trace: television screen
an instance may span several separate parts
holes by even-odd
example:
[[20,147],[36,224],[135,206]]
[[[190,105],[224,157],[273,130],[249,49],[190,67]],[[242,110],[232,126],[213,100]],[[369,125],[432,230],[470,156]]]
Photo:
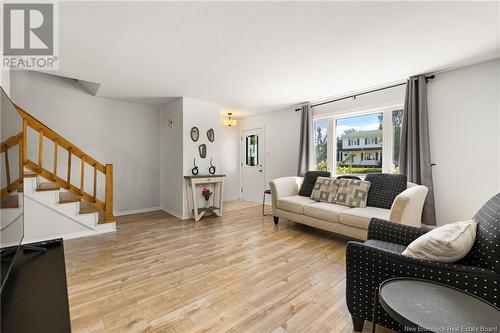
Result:
[[1,284],[0,291],[4,286],[13,264],[24,235],[24,218],[23,209],[24,205],[22,192],[18,192],[22,185],[22,179],[19,154],[20,150],[19,143],[15,136],[22,132],[22,121],[14,106],[3,89],[1,89],[0,118],[1,122],[0,135],[1,140],[0,151],[0,183],[1,193],[0,216],[0,247],[1,263],[0,272],[1,278],[0,282]]

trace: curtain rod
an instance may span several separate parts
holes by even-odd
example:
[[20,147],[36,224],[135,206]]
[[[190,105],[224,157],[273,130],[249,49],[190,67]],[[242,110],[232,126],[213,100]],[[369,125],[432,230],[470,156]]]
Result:
[[[376,92],[396,87],[404,85],[406,85],[406,82],[402,83],[401,83],[388,86],[371,90],[339,98],[319,103],[311,105],[311,108],[320,106],[347,99],[354,98],[354,99],[358,96],[359,96]],[[430,75],[425,77],[426,81],[431,80],[435,78],[435,75]],[[295,108],[295,112],[301,111],[303,109],[299,108]]]

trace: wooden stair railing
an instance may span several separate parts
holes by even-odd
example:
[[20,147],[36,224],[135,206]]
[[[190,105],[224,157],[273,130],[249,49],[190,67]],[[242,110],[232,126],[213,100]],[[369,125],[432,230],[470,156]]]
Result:
[[[2,190],[2,196],[11,192],[22,182],[23,173],[23,166],[27,168],[47,179],[51,180],[59,186],[65,188],[67,191],[79,196],[85,201],[92,203],[100,210],[104,211],[104,219],[99,222],[105,222],[114,221],[113,210],[113,168],[112,164],[102,164],[84,152],[79,148],[48,127],[28,113],[16,104],[13,104],[23,120],[23,131],[20,133],[11,137],[1,144],[1,153],[5,153],[5,160],[7,176],[7,187]],[[20,169],[20,177],[12,182],[10,178],[8,153],[8,149],[15,146],[19,143]],[[38,132],[38,159],[37,163],[28,159],[27,155],[28,127]],[[54,142],[54,150],[53,171],[43,168],[43,150],[45,137]],[[57,175],[58,157],[58,148],[64,149],[68,152],[67,167],[67,177],[64,179]],[[72,155],[81,159],[80,183],[78,187],[71,184],[71,167]],[[92,193],[86,192],[84,188],[85,180],[85,163],[93,167],[93,186]],[[104,174],[105,178],[104,201],[97,199],[97,172]]]
[[[22,156],[23,156],[22,149],[22,140],[23,136],[21,132],[17,134],[12,136],[0,144],[0,152],[5,154],[4,162],[5,160],[6,183],[6,187],[1,190],[1,198],[4,199],[10,193],[19,189],[22,184],[23,167]],[[14,147],[18,144],[19,154],[19,177],[12,181],[10,170],[9,149]]]

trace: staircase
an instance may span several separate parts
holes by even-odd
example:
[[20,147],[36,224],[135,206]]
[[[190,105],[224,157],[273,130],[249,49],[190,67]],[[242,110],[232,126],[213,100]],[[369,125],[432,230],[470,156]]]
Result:
[[[4,154],[6,178],[6,186],[1,189],[1,196],[0,207],[2,211],[2,217],[9,216],[4,210],[19,210],[24,204],[25,220],[25,239],[26,237],[26,220],[31,217],[32,212],[36,212],[40,218],[45,217],[39,224],[47,224],[47,228],[51,230],[46,236],[71,238],[111,231],[115,230],[116,226],[113,214],[113,166],[109,164],[102,164],[18,106],[14,104],[15,109],[21,118],[23,126],[21,132],[9,138],[0,144],[0,154]],[[44,164],[44,151],[50,144],[53,148],[53,157],[49,164],[52,168],[46,168],[47,160]],[[18,172],[13,172],[11,165],[13,161],[9,159],[9,153],[18,153]],[[28,158],[28,147],[37,147],[37,151],[32,153],[38,157],[36,162]],[[58,170],[66,168],[64,176],[58,174]],[[79,165],[79,172],[75,172],[75,160]],[[27,142],[35,136],[37,142]],[[2,230],[6,229],[8,224],[2,223]],[[62,221],[67,221],[68,225],[61,226]],[[16,178],[10,177],[14,173],[18,174]],[[34,237],[38,240],[44,237]],[[104,177],[99,178],[101,173]],[[103,179],[102,184],[98,182]],[[76,177],[72,173],[76,173]]]

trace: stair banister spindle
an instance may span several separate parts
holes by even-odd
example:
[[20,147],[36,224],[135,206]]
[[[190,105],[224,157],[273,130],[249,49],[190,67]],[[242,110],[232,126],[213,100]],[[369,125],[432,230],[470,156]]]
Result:
[[25,118],[23,121],[23,127],[22,138],[23,150],[22,148],[23,154],[23,158],[22,156],[23,161],[23,165],[26,164],[27,160],[27,121]]
[[9,193],[11,192],[10,185],[11,187],[10,169],[9,165],[8,148],[9,148],[6,144],[5,146],[5,164],[6,174],[7,188],[7,192]]
[[39,172],[40,174],[42,170],[43,154],[43,129],[40,129],[39,133],[39,137],[38,156],[38,160]]
[[113,165],[111,164],[106,164],[105,167],[106,172],[105,175],[105,214],[106,220],[114,218],[113,217]]
[[84,191],[84,171],[85,165],[84,156],[81,156],[81,169],[80,186],[80,190],[82,194]]
[[94,170],[93,187],[93,201],[96,202],[97,198],[96,199],[97,185],[97,166],[96,168],[97,163],[94,163]]
[[67,180],[67,188],[70,189],[71,185],[70,181],[71,179],[71,160],[72,156],[71,147],[69,147],[68,150],[68,159]]
[[22,183],[23,181],[24,172],[23,157],[23,148],[24,144],[23,141],[23,136],[21,133],[20,137],[19,146],[19,178]]
[[54,140],[54,155],[53,172],[53,180],[56,181],[57,177],[57,163],[58,151],[58,147],[57,140]]

